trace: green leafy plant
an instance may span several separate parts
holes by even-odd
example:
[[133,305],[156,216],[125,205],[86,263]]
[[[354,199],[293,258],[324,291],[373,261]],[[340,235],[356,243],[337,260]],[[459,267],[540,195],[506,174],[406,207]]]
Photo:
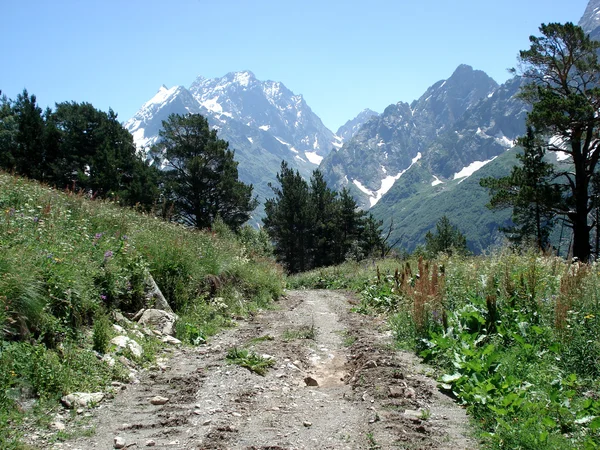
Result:
[[267,370],[275,364],[275,360],[273,358],[269,358],[259,355],[254,352],[249,351],[245,349],[240,349],[233,347],[227,352],[226,358],[229,363],[238,365],[262,376],[266,374]]

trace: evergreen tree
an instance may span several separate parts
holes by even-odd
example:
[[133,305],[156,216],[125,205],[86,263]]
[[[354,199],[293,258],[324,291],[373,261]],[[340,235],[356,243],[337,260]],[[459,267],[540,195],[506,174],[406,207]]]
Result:
[[277,177],[280,187],[270,186],[276,196],[265,201],[265,210],[266,216],[263,220],[265,229],[274,242],[274,251],[277,259],[283,263],[289,272],[294,273],[307,270],[312,267],[310,260],[309,245],[313,228],[313,216],[310,204],[310,190],[308,184],[301,176],[298,171],[294,172],[285,161],[281,162],[281,170]]
[[191,114],[184,116],[173,114],[163,124],[163,128],[159,133],[160,140],[155,150],[166,158],[168,165],[165,174],[165,192],[175,208],[176,217],[184,223],[197,228],[210,228],[218,216],[230,227],[237,228],[247,221],[258,202],[252,195],[253,187],[238,180],[237,163],[234,159],[234,152],[230,150],[228,142],[218,138],[216,130],[210,130],[208,120],[199,114]]
[[310,198],[309,198],[312,216],[312,227],[309,245],[312,250],[312,255],[311,259],[314,267],[319,267],[331,265],[338,261],[335,257],[334,249],[336,245],[336,226],[335,222],[337,193],[330,189],[325,182],[322,172],[315,170],[310,181]]
[[18,122],[13,110],[10,100],[4,95],[0,97],[0,168],[10,171],[15,169],[15,156],[17,145]]
[[600,64],[598,60],[599,42],[592,40],[581,28],[570,23],[563,24],[551,23],[540,27],[541,37],[530,36],[530,50],[520,51],[521,74],[531,82],[522,90],[521,97],[533,105],[527,120],[535,129],[549,137],[553,137],[548,146],[548,151],[563,151],[571,156],[575,172],[565,171],[558,174],[564,179],[569,191],[568,201],[563,204],[559,212],[567,219],[573,231],[573,255],[586,262],[590,255],[590,231],[589,214],[593,206],[590,196],[590,184],[600,157],[600,83]]
[[383,245],[379,221],[359,210],[353,198],[345,188],[340,195],[328,188],[320,171],[316,170],[310,180],[310,185],[296,172],[289,168],[286,162],[282,162],[281,171],[277,176],[280,187],[271,186],[276,197],[267,200],[265,204],[266,217],[263,221],[267,232],[274,243],[275,254],[291,273],[342,263],[348,256],[358,260],[381,252]]
[[445,214],[436,224],[436,233],[428,232],[425,237],[425,251],[431,255],[434,256],[441,252],[449,254],[464,254],[468,253],[467,245],[465,237],[456,226],[452,224]]
[[544,161],[545,151],[534,133],[533,128],[529,126],[527,130],[527,135],[520,139],[519,143],[523,148],[523,154],[516,155],[522,165],[513,166],[510,176],[499,178],[485,178],[480,180],[480,184],[490,190],[491,199],[488,205],[489,209],[502,209],[512,207],[512,219],[514,226],[502,229],[511,241],[517,245],[522,246],[534,243],[539,250],[547,249],[549,236],[554,224],[555,209],[561,202],[561,185],[553,184],[554,172],[553,165]]
[[14,170],[20,174],[35,179],[43,179],[45,174],[45,166],[46,160],[45,156],[43,139],[44,133],[44,121],[42,115],[42,110],[36,103],[36,98],[34,94],[30,96],[26,89],[23,93],[18,95],[16,100],[13,105],[13,110],[18,126],[18,130],[16,136],[16,147],[13,154],[14,160]]

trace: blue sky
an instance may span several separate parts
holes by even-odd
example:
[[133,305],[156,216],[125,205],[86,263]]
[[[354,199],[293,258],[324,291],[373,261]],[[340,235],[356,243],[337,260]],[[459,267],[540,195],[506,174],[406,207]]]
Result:
[[86,101],[103,110],[112,107],[123,122],[131,117],[144,102],[151,98],[162,84],[190,86],[196,76],[219,77],[231,71],[251,69],[259,79],[280,81],[297,94],[303,94],[309,105],[333,131],[366,107],[380,112],[389,104],[418,98],[432,83],[450,76],[459,64],[464,63],[485,71],[500,83],[509,78],[506,69],[515,65],[518,50],[528,48],[528,36],[536,33],[541,22],[579,22],[588,0],[505,0],[493,2],[485,0],[372,0],[368,1],[308,0],[296,1],[276,0],[173,0],[169,1],[139,0],[1,0],[0,5],[0,40],[2,47],[0,73],[0,90],[12,99],[25,88],[36,96],[43,107],[62,101]]

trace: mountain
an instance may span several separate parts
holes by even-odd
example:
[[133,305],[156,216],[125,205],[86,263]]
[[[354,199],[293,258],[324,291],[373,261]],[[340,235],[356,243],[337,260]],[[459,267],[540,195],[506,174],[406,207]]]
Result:
[[[201,113],[206,117],[212,127],[218,130],[220,138],[227,140],[235,151],[240,179],[247,183],[252,183],[261,202],[273,194],[268,184],[274,182],[282,160],[286,160],[291,167],[308,177],[326,155],[334,148],[342,147],[341,139],[328,129],[306,103],[301,95],[296,95],[279,82],[258,80],[251,71],[229,73],[222,78],[207,79],[199,76],[188,88],[181,86],[169,88],[162,86],[154,96],[140,108],[136,114],[123,125],[131,132],[138,147],[148,152],[157,139],[163,121],[171,114]],[[262,204],[256,211],[255,218],[259,219],[263,215]]]
[[510,211],[493,212],[486,208],[489,198],[487,190],[479,186],[479,179],[485,176],[499,177],[508,175],[512,166],[516,163],[514,143],[517,138],[525,133],[525,121],[529,107],[516,97],[523,82],[521,78],[515,77],[497,88],[490,94],[465,111],[452,127],[445,130],[427,147],[422,158],[410,167],[371,210],[374,216],[388,224],[393,221],[395,227],[389,239],[394,241],[402,236],[402,245],[408,250],[413,250],[418,243],[422,243],[427,232],[433,230],[438,219],[445,214],[466,235],[469,248],[476,253],[502,241],[502,235],[497,229],[509,223]]
[[378,115],[380,114],[367,108],[362,111],[353,119],[349,120],[337,130],[336,135],[341,138],[343,142],[349,141],[367,121],[374,117],[380,116]]
[[597,40],[600,39],[600,0],[590,0],[582,17],[578,23],[578,25],[582,27],[586,33],[588,33],[592,38]]
[[337,189],[348,187],[364,210],[374,206],[401,176],[424,155],[429,145],[441,134],[452,126],[470,108],[480,100],[492,94],[499,84],[483,72],[461,64],[447,80],[441,80],[429,88],[421,97],[410,104],[401,102],[388,106],[382,114],[367,121],[342,148],[329,154],[320,165],[329,184]]

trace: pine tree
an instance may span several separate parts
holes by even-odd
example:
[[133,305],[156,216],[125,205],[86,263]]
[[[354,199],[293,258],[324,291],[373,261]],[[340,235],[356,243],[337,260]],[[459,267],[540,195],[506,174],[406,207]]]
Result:
[[548,150],[564,152],[571,156],[575,172],[567,171],[558,173],[568,188],[569,197],[559,212],[566,218],[573,231],[573,255],[586,262],[590,255],[590,231],[589,214],[593,207],[590,191],[590,184],[600,157],[600,79],[600,63],[598,59],[599,42],[592,40],[581,28],[571,23],[562,24],[553,23],[540,26],[541,37],[530,36],[530,50],[520,51],[521,75],[531,81],[521,92],[521,97],[533,106],[528,116],[529,124],[552,140],[548,144]]
[[230,227],[237,228],[247,221],[257,204],[257,199],[252,197],[253,186],[245,184],[238,179],[237,163],[234,159],[234,152],[230,150],[228,142],[218,138],[216,130],[210,130],[208,120],[199,114],[191,114],[184,116],[173,114],[163,123],[163,128],[159,133],[160,140],[154,151],[164,156],[168,163],[165,175],[165,192],[174,206],[177,217],[184,223],[197,228],[210,228],[218,216]]
[[330,265],[337,262],[334,249],[336,245],[336,226],[335,221],[337,197],[337,193],[330,189],[325,182],[322,172],[315,170],[310,181],[310,203],[312,219],[312,230],[309,245],[312,250],[312,256],[311,258],[313,267],[321,267]]
[[265,201],[265,210],[266,216],[263,220],[265,229],[274,242],[275,254],[279,260],[284,264],[289,272],[294,273],[307,270],[312,267],[309,254],[311,235],[313,228],[313,216],[310,203],[310,190],[308,184],[301,176],[298,171],[294,172],[284,160],[281,164],[281,170],[277,177],[280,187],[270,186],[276,196]]
[[42,115],[42,110],[36,103],[36,96],[28,94],[26,89],[23,93],[18,95],[16,100],[13,105],[13,110],[18,126],[18,130],[16,136],[16,147],[13,154],[14,160],[14,170],[20,174],[35,179],[44,179],[45,151],[43,139],[44,131],[44,121]]
[[534,132],[533,127],[528,127],[526,136],[518,140],[523,149],[523,153],[516,156],[522,164],[513,167],[510,175],[502,178],[485,178],[480,180],[481,186],[489,189],[491,197],[488,208],[495,209],[513,208],[512,219],[514,226],[500,229],[506,233],[510,241],[519,246],[534,244],[539,250],[547,249],[549,236],[553,226],[557,207],[561,202],[561,186],[552,182],[554,176],[554,168],[551,164],[544,161],[545,152]]
[[467,245],[465,237],[456,226],[451,223],[447,216],[444,215],[436,224],[436,233],[428,232],[425,237],[425,251],[431,255],[434,256],[441,252],[449,254],[464,254],[468,253]]

